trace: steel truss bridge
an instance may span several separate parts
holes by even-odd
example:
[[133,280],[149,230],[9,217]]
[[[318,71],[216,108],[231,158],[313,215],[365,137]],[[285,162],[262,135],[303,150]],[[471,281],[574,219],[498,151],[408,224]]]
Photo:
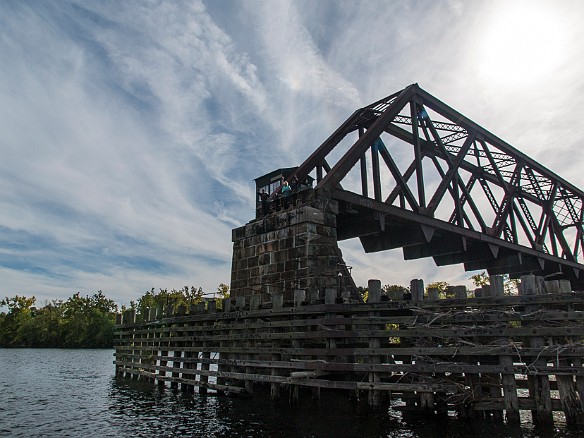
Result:
[[331,197],[339,202],[337,225],[338,241],[358,237],[365,251],[373,252],[402,247],[405,260],[432,257],[438,266],[463,263],[466,271],[485,270],[490,274],[508,274],[513,278],[530,273],[547,277],[568,279],[581,291],[584,284],[583,192],[414,84],[402,90],[356,111],[296,170],[295,175],[302,182],[309,174],[315,178],[317,196]]

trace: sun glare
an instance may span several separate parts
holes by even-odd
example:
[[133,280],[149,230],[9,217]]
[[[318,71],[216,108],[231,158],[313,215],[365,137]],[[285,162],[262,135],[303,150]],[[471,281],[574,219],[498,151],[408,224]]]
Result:
[[479,45],[478,56],[479,77],[484,81],[498,86],[506,84],[513,87],[530,85],[549,75],[553,74],[561,61],[563,55],[564,31],[557,13],[549,7],[535,1],[527,2],[504,2],[494,11],[489,20],[486,20]]

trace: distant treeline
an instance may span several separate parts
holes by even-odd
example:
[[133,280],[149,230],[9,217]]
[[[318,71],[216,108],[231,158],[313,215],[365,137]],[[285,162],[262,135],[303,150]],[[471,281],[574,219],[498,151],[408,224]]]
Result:
[[[36,307],[36,297],[17,296],[0,300],[0,306],[7,307],[7,312],[0,312],[0,347],[78,348],[113,348],[115,321],[117,312],[126,310],[126,306],[119,307],[113,300],[107,298],[101,291],[89,296],[81,296],[79,292],[65,300],[54,300],[41,307]],[[161,289],[157,292],[153,289],[147,292],[135,302],[131,300],[129,308],[135,310],[138,315],[149,308],[195,304],[203,300],[205,294],[201,288],[186,286],[178,290]],[[218,299],[229,296],[229,287],[221,283],[216,292]]]

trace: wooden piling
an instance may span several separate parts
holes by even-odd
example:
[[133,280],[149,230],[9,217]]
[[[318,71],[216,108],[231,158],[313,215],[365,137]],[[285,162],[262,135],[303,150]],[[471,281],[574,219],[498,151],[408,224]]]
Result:
[[[530,396],[535,400],[535,409],[532,409],[532,419],[534,423],[543,426],[547,426],[553,424],[553,419],[550,392],[550,387],[548,375],[538,375],[537,371],[547,367],[546,359],[534,354],[531,358],[532,362],[529,364],[530,374],[528,377]],[[521,281],[522,287],[520,292],[524,295],[539,295],[543,294],[541,286],[541,279],[533,275],[521,276]],[[529,340],[530,347],[537,351],[545,347],[545,341],[544,337],[538,336],[531,336]],[[535,312],[539,310],[537,306],[527,305],[526,312]]]
[[[368,288],[369,292],[368,299],[368,303],[379,303],[381,299],[381,280],[368,280]],[[372,390],[368,392],[368,402],[370,406],[379,406],[381,401],[381,392],[378,390]],[[370,338],[369,343],[369,348],[374,352],[380,348],[380,339],[376,337],[374,338]],[[375,372],[369,372],[368,376],[369,383],[376,384],[381,381],[380,374]],[[380,362],[380,358],[377,354],[369,355],[368,362],[372,364],[377,364]],[[368,314],[372,318],[376,318],[378,315],[374,310]],[[373,325],[372,329],[378,328]]]

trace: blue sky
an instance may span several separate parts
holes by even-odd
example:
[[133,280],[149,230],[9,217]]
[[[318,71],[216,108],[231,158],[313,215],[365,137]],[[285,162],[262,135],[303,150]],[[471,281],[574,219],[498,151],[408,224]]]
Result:
[[[66,298],[78,291],[88,295],[100,290],[120,304],[137,298],[151,288],[176,288],[195,284],[212,293],[220,282],[230,282],[231,230],[253,218],[254,178],[277,168],[298,165],[356,109],[415,83],[579,187],[584,187],[582,139],[584,132],[578,113],[584,99],[584,3],[577,1],[302,1],[46,1],[7,0],[0,3],[0,296],[35,295],[38,301]],[[400,250],[366,256],[357,242],[343,242],[341,247],[359,285],[377,277],[385,284],[407,284],[413,278],[467,285],[469,275],[459,266],[437,269],[430,260],[403,262]]]

